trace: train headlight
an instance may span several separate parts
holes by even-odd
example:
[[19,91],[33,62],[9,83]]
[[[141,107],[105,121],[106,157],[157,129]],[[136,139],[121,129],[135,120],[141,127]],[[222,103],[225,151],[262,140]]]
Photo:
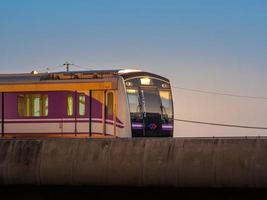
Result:
[[128,81],[125,83],[127,87],[129,87],[133,86],[133,83]]
[[162,88],[169,88],[169,84],[167,84],[163,83],[162,86]]
[[141,78],[140,81],[141,81],[141,85],[152,85],[152,80],[149,78]]

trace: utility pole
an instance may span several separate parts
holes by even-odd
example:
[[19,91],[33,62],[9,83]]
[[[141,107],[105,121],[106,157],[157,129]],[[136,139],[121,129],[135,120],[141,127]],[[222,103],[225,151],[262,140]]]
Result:
[[66,62],[62,65],[66,67],[66,71],[69,72],[70,67],[71,63],[67,62]]

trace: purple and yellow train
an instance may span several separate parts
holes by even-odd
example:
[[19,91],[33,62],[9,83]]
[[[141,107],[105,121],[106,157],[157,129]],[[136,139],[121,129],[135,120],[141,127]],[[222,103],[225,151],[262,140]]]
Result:
[[98,70],[96,71],[82,71],[49,73],[11,74],[0,75],[0,131],[2,138],[15,137],[173,137],[173,105],[171,89],[169,80],[161,76],[151,73],[135,70]]

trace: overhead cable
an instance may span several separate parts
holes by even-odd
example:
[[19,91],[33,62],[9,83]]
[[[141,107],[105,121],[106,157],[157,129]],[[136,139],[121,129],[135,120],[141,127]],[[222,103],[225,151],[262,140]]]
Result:
[[227,124],[219,123],[207,122],[199,121],[191,120],[181,119],[175,118],[174,120],[176,121],[188,123],[202,124],[205,125],[219,126],[228,127],[237,128],[254,129],[263,130],[267,130],[267,127],[250,126],[244,125]]
[[209,94],[216,95],[226,96],[242,98],[259,99],[263,100],[267,100],[267,97],[259,96],[254,96],[244,95],[229,93],[216,92],[214,91],[203,90],[188,88],[176,86],[172,86],[172,88],[183,90],[194,92]]

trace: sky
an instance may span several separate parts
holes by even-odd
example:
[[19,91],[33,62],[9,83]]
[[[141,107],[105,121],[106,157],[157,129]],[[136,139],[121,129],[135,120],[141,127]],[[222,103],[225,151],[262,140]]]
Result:
[[[134,0],[33,0],[0,0],[0,73],[29,72],[33,70],[43,70],[47,67],[57,66],[67,61],[80,66],[89,66],[93,69],[107,69],[124,67],[144,70],[156,73],[169,78],[174,86],[196,89],[245,95],[267,97],[267,38],[267,0],[261,0]],[[242,98],[205,94],[177,89],[173,89],[176,118],[221,123],[255,126],[267,126],[267,100]],[[267,131],[216,127],[179,122],[175,124],[175,136],[216,136],[267,135]]]

